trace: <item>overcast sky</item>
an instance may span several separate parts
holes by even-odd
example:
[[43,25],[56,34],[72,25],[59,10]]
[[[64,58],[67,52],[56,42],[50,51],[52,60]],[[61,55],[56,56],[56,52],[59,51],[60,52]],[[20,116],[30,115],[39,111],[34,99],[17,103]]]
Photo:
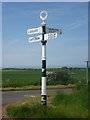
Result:
[[[47,43],[47,67],[60,67],[64,66],[73,67],[85,67],[84,62],[84,61],[88,59],[88,3],[27,3],[23,2],[25,3],[20,2],[22,3],[3,3],[2,10],[2,29],[3,49],[2,53],[3,63],[3,67],[41,67],[41,43],[39,42],[30,44],[27,39],[31,36],[27,34],[27,30],[30,28],[40,27],[41,25],[40,13],[42,10],[46,10],[48,12],[48,16],[46,20],[46,23],[48,27],[55,28],[62,28],[63,33],[61,37],[59,34],[57,38],[53,40],[49,40]],[[37,35],[38,34],[34,35],[37,36]]]

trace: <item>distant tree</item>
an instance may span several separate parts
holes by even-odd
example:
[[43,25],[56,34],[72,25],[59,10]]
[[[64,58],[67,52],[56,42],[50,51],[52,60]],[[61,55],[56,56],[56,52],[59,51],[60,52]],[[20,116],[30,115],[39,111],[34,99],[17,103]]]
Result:
[[67,70],[68,68],[69,67],[65,66],[60,69],[62,70]]
[[69,67],[69,70],[73,70],[73,68],[71,67]]

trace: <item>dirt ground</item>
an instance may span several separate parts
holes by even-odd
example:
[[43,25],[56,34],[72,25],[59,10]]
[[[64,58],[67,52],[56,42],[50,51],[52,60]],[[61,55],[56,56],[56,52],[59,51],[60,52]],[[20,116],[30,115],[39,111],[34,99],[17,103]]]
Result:
[[9,118],[6,113],[6,109],[7,105],[3,105],[5,106],[2,106],[2,118]]

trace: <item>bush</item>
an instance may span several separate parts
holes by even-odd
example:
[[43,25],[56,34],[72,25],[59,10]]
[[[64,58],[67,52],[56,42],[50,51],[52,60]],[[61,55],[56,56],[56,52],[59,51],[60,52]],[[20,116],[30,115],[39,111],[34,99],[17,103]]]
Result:
[[61,84],[66,85],[71,83],[75,83],[72,81],[72,77],[71,74],[66,71],[57,71],[59,72],[54,72],[47,75],[48,83],[48,84],[52,84],[53,82],[54,86],[56,84]]
[[69,72],[63,72],[59,71],[61,72],[57,72],[56,76],[56,80],[61,80],[61,83],[65,85],[69,83],[68,82],[71,78],[70,79],[70,74],[67,73]]

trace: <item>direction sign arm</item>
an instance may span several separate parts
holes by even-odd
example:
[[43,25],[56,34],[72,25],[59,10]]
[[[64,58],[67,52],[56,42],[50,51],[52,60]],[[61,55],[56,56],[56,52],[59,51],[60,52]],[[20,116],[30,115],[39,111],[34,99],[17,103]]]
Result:
[[60,29],[60,34],[62,34],[62,29]]
[[27,34],[33,34],[42,33],[42,27],[37,27],[39,28],[35,28],[29,29],[27,30]]
[[37,42],[42,40],[42,35],[38,35],[40,36],[32,37],[29,38],[29,42],[33,43],[31,42]]
[[48,28],[47,26],[46,31],[48,33],[53,33],[57,32],[58,34],[62,34],[62,30],[61,29],[53,28]]

